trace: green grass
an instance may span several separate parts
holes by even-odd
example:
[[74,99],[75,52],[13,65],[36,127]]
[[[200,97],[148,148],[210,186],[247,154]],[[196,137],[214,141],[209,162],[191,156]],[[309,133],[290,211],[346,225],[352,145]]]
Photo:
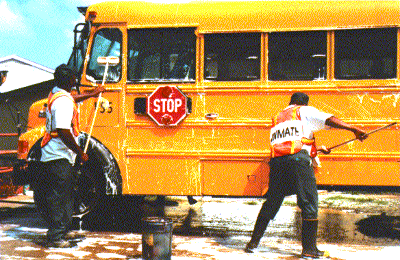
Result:
[[256,201],[248,201],[243,204],[248,205],[257,205],[260,203]]
[[340,201],[352,203],[358,203],[362,204],[369,203],[373,204],[372,203],[380,205],[387,205],[388,203],[387,201],[383,201],[374,199],[373,198],[355,197],[351,197],[339,195],[335,196],[329,197],[321,201],[323,202],[330,205],[337,201]]
[[293,206],[291,207],[296,206],[297,206],[297,203],[294,201],[284,201],[283,204],[285,206]]

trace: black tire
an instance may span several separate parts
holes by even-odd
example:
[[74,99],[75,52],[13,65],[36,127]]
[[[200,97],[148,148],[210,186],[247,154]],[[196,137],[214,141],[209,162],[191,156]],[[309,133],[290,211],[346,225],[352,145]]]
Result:
[[100,169],[93,166],[95,160],[88,160],[91,161],[81,167],[77,174],[76,183],[74,191],[74,217],[81,217],[97,209],[97,208],[101,203],[106,195],[105,190],[105,178]]
[[[75,194],[74,217],[80,217],[96,210],[105,201],[107,192],[107,186],[106,175],[117,188],[117,190],[109,193],[116,195],[120,195],[122,192],[122,182],[119,169],[115,160],[109,150],[97,140],[95,138],[91,138],[89,144],[87,153],[89,157],[89,160],[79,167],[77,177],[75,189]],[[86,143],[87,138],[87,134],[82,133],[79,138],[79,144],[83,148]]]

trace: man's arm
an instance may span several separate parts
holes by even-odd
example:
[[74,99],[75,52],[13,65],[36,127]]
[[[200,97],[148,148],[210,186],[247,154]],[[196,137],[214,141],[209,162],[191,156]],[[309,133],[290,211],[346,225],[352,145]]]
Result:
[[86,162],[88,159],[88,155],[83,152],[83,151],[76,142],[69,129],[63,129],[57,128],[57,132],[60,138],[67,147],[77,154],[78,158],[80,162]]
[[326,125],[331,127],[336,128],[347,130],[353,132],[358,140],[362,141],[367,138],[366,132],[363,130],[352,125],[348,124],[337,118],[333,116],[329,118],[325,121],[325,123]]
[[[353,132],[358,140],[362,141],[368,137],[365,131],[354,126],[346,123],[343,121],[333,116],[332,116],[325,120],[325,125],[335,128],[347,130]],[[319,146],[318,148],[317,146],[317,151],[326,154],[330,154],[331,150],[324,146]]]
[[73,95],[73,97],[76,103],[82,102],[83,101],[89,98],[93,97],[97,97],[100,93],[105,91],[105,88],[101,86],[100,87],[96,87],[92,92],[83,94],[75,95]]

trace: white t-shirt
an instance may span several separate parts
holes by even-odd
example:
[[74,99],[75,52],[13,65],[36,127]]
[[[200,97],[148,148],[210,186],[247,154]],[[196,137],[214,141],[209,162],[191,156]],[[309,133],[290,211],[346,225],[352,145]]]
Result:
[[[46,132],[54,131],[58,128],[59,129],[70,129],[71,133],[73,133],[72,126],[71,122],[73,117],[74,105],[73,101],[69,98],[65,96],[60,96],[54,100],[51,109],[50,113],[46,113]],[[66,146],[60,138],[56,137],[51,139],[42,149],[41,161],[44,162],[60,159],[68,159],[71,164],[73,164],[75,160],[76,154]],[[52,91],[53,94],[60,91],[67,93],[65,90],[55,87]],[[78,139],[75,137],[76,141]]]
[[305,137],[312,139],[313,137],[313,132],[314,132],[325,129],[329,129],[329,127],[325,125],[326,120],[334,115],[320,111],[317,109],[313,107],[309,106],[301,106],[300,109],[300,114],[301,120],[304,124]]
[[[324,129],[329,129],[329,127],[325,125],[326,120],[334,115],[320,111],[317,109],[313,107],[309,106],[300,106],[300,116],[303,127],[304,138],[305,137],[309,139],[313,139],[314,137],[313,132],[315,132]],[[309,145],[304,145],[303,148],[305,150],[310,154],[311,152],[311,146]],[[289,105],[285,110],[290,108],[294,106],[295,105]]]

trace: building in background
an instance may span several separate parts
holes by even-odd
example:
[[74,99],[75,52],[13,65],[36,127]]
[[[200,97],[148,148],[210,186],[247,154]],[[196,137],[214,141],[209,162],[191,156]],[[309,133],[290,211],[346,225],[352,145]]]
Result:
[[10,55],[0,59],[0,143],[0,196],[5,194],[9,196],[8,183],[2,177],[13,169],[11,169],[12,164],[4,157],[15,157],[18,143],[18,134],[27,130],[26,126],[29,109],[32,104],[37,101],[46,98],[53,85],[53,76],[54,70],[15,55]]
[[14,55],[10,55],[2,58],[0,58],[0,72],[2,80],[0,84],[0,93],[4,93],[21,89],[47,81],[52,80],[53,76],[54,70],[41,65],[36,63]]
[[[53,83],[53,76],[54,70],[14,55],[0,58],[0,74],[1,78],[0,93],[0,118],[1,122],[0,127],[0,134],[8,134],[8,136],[2,137],[0,144],[0,150],[13,150],[17,148],[17,137],[9,134],[18,134],[18,125],[21,131],[26,131],[26,120],[29,108],[34,102],[47,97],[49,91]],[[19,116],[20,122],[17,121]]]

